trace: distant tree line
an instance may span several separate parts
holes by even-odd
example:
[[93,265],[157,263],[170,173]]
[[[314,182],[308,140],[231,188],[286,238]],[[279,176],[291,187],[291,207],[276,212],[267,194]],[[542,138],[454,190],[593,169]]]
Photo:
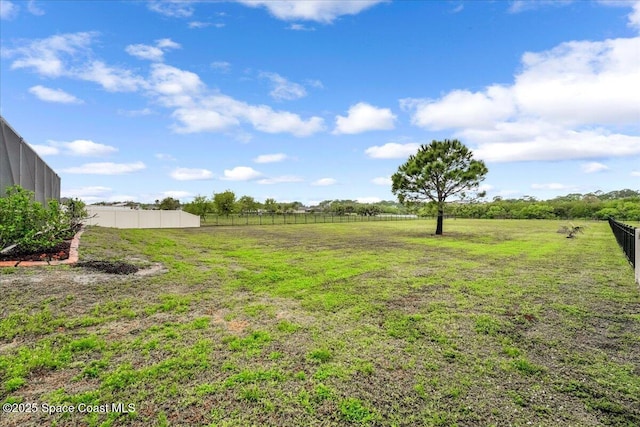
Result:
[[337,215],[351,215],[372,216],[384,213],[389,214],[407,214],[409,210],[397,202],[389,201],[383,201],[375,203],[360,203],[355,200],[324,200],[317,205],[308,207],[299,201],[289,202],[279,202],[272,198],[267,198],[263,203],[250,196],[242,196],[238,199],[231,189],[220,193],[216,193],[210,198],[200,195],[196,196],[193,201],[182,205],[183,210],[204,218],[209,214],[225,215],[238,214],[280,214],[303,213],[321,213]]
[[[626,189],[607,193],[599,192],[584,194],[574,193],[542,201],[530,196],[524,196],[518,199],[505,199],[495,196],[491,202],[465,203],[452,203],[447,206],[446,215],[461,218],[514,219],[571,219],[575,218],[603,220],[612,217],[619,220],[634,221],[640,221],[640,192]],[[436,207],[431,205],[425,205],[419,208],[419,214],[425,216],[436,216]]]
[[[452,202],[446,205],[445,215],[451,217],[497,219],[606,219],[610,217],[625,221],[640,221],[640,191],[627,189],[604,193],[600,191],[586,194],[574,193],[548,200],[539,200],[528,195],[517,199],[504,199],[496,196],[490,201],[484,200],[473,202]],[[99,203],[103,205],[116,204],[133,208],[174,210],[180,209],[204,218],[209,214],[226,215],[239,214],[243,215],[252,214],[322,213],[336,215],[349,215],[372,216],[383,214],[416,214],[426,217],[437,217],[437,207],[436,203],[418,203],[406,206],[396,201],[382,201],[374,203],[361,203],[355,200],[325,200],[313,206],[306,206],[300,202],[279,202],[270,197],[261,203],[252,197],[245,195],[238,198],[233,191],[228,190],[208,196],[197,195],[192,202],[182,204],[176,199],[168,197],[151,204],[139,204],[134,202],[112,203]]]

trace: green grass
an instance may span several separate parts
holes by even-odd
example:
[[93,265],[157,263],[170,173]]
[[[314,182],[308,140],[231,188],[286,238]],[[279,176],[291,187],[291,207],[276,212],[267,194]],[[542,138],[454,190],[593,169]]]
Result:
[[633,283],[633,274],[606,223],[588,222],[585,233],[571,240],[556,233],[561,221],[446,220],[444,236],[433,236],[434,221],[408,221],[272,226],[213,227],[179,230],[119,230],[91,228],[82,235],[81,259],[130,260],[142,267],[160,263],[166,270],[150,276],[110,276],[68,268],[19,269],[0,276],[0,402],[36,402],[54,404],[135,404],[136,413],[13,414],[6,415],[9,425],[88,425],[92,426],[203,425],[237,426],[256,425],[379,425],[383,426],[530,425],[630,426],[640,424],[640,288]]

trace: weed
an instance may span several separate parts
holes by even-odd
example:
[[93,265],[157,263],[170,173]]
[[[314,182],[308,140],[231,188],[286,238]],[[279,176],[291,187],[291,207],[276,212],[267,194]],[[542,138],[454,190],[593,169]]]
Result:
[[346,421],[364,424],[374,421],[377,419],[375,412],[370,409],[361,401],[355,398],[347,398],[339,402],[339,408],[342,416]]
[[517,359],[512,362],[513,366],[520,372],[527,375],[536,375],[544,372],[546,368],[538,366],[521,357]]
[[308,355],[309,359],[316,362],[321,363],[325,363],[332,359],[333,356],[331,351],[325,348],[321,348],[323,349],[318,349],[311,351]]

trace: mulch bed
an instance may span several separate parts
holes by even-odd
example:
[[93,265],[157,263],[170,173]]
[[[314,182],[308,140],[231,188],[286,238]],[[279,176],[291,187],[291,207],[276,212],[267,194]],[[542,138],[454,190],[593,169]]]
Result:
[[0,261],[41,261],[64,260],[69,258],[71,240],[67,240],[46,251],[17,251],[13,250],[5,254],[0,254]]

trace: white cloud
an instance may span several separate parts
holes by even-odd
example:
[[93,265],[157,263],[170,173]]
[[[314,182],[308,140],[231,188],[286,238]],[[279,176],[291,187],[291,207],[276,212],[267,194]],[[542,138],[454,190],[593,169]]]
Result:
[[239,125],[239,121],[236,118],[222,115],[216,111],[198,108],[181,108],[174,111],[172,116],[181,123],[182,126],[174,126],[174,130],[179,133],[217,132],[226,130],[231,127]]
[[494,189],[494,186],[490,184],[486,184],[486,183],[484,184],[480,184],[478,187],[478,191],[483,192],[481,191],[486,191],[486,192],[490,191]]
[[321,178],[311,183],[311,185],[316,186],[329,186],[337,184],[337,180],[333,178]]
[[[248,122],[257,130],[268,133],[289,133],[300,137],[312,135],[324,129],[324,120],[319,117],[314,117],[304,120],[296,114],[284,111],[276,111],[265,105],[251,105],[224,95],[213,95],[199,100],[199,107],[184,108],[176,118],[187,126],[183,127],[180,131],[187,132],[196,132],[206,130],[223,130],[233,125],[237,125],[241,122]],[[211,119],[215,126],[205,126]],[[192,125],[194,122],[197,126]]]
[[314,88],[323,89],[324,87],[323,83],[319,80],[315,79],[309,79],[305,80],[305,82],[306,85]]
[[494,85],[478,92],[459,90],[453,91],[436,100],[423,100],[409,99],[401,100],[401,107],[413,112],[412,123],[430,130],[454,129],[454,136],[478,147],[474,152],[481,158],[492,161],[516,161],[603,158],[640,154],[640,138],[637,134],[640,111],[640,87],[637,83],[640,79],[640,37],[622,39],[611,39],[597,42],[587,41],[565,42],[550,50],[536,53],[525,53],[522,57],[522,67],[511,85]]
[[498,162],[541,160],[565,160],[632,156],[640,154],[640,137],[620,134],[612,134],[603,129],[576,131],[555,127],[548,128],[544,125],[536,125],[524,123],[502,123],[496,126],[496,130],[487,132],[471,130],[460,133],[475,141],[486,141],[492,136],[497,142],[482,142],[479,147],[473,150],[476,157],[487,161]]
[[375,130],[389,130],[395,128],[394,123],[396,116],[392,113],[390,109],[384,108],[379,108],[363,102],[351,106],[346,117],[342,116],[336,116],[336,127],[333,134],[355,134]]
[[575,186],[568,185],[557,183],[551,183],[541,184],[535,183],[531,185],[532,190],[533,189],[544,190],[552,190],[556,191],[565,190],[569,190],[575,188]]
[[187,18],[193,15],[194,9],[192,5],[195,1],[191,0],[152,0],[148,2],[148,9],[150,10],[168,17],[181,18]]
[[138,117],[150,115],[154,114],[153,110],[149,108],[143,108],[145,109],[135,110],[124,110],[120,109],[116,111],[120,115],[122,115],[128,117]]
[[308,27],[302,24],[295,23],[291,23],[287,28],[288,30],[299,31],[314,31],[317,30],[313,27]]
[[482,127],[489,126],[499,120],[504,120],[514,113],[515,107],[510,91],[506,88],[499,86],[491,86],[483,93],[474,93],[464,90],[455,90],[438,100],[403,99],[400,102],[403,109],[415,110],[412,119],[412,123],[418,126],[436,130],[459,127],[471,127],[475,126]]
[[191,193],[187,191],[175,190],[170,190],[162,192],[162,197],[170,197],[178,200],[193,197],[193,193]]
[[359,204],[360,203],[366,204],[377,203],[383,200],[382,199],[378,197],[357,197],[356,200]]
[[530,10],[535,10],[544,7],[552,6],[556,6],[556,7],[569,5],[569,4],[574,2],[574,0],[515,0],[511,2],[508,11],[511,13],[518,13]]
[[282,153],[277,153],[275,154],[268,154],[260,155],[252,160],[256,163],[271,163],[280,162],[287,159],[288,157],[286,154]]
[[177,159],[173,156],[171,154],[161,153],[156,153],[155,156],[158,159],[162,161],[176,161]]
[[29,144],[32,149],[40,156],[44,156],[57,155],[61,152],[60,151],[57,147],[55,147],[48,145]]
[[69,142],[58,142],[50,141],[51,145],[63,148],[68,154],[76,156],[96,157],[108,155],[116,152],[119,150],[112,146],[94,142],[90,140],[76,140]]
[[0,0],[0,19],[5,20],[9,20],[14,18],[18,14],[19,7],[11,1],[5,0]]
[[110,92],[134,92],[146,86],[145,80],[141,77],[136,75],[130,70],[109,66],[101,61],[97,60],[91,62],[75,71],[75,77],[101,85],[104,89]]
[[84,199],[87,198],[91,198],[96,199],[102,196],[103,197],[111,193],[112,191],[111,187],[97,186],[88,186],[84,187],[66,190],[61,191],[61,197],[78,198]]
[[293,100],[301,98],[307,95],[306,89],[301,85],[290,81],[276,73],[266,72],[260,73],[260,77],[270,80],[272,85],[272,90],[270,94],[271,97],[277,100]]
[[609,167],[604,164],[597,162],[590,162],[588,163],[582,164],[581,167],[584,173],[594,173],[609,170]]
[[[269,133],[288,133],[300,137],[309,136],[325,129],[324,120],[316,116],[305,119],[292,112],[275,110],[266,105],[252,105],[208,89],[197,74],[158,62],[152,63],[149,77],[145,79],[128,69],[114,67],[94,58],[90,45],[97,33],[76,33],[56,36],[29,42],[13,49],[2,49],[2,56],[14,58],[11,68],[28,68],[45,77],[57,77],[64,76],[97,83],[109,92],[135,92],[143,90],[162,106],[174,109],[172,115],[176,121],[171,127],[178,133],[213,132],[226,132],[247,123],[259,131]],[[157,47],[164,49],[180,47],[170,39],[156,40]],[[236,135],[248,135],[241,129],[235,129]]]
[[90,45],[99,33],[93,32],[80,32],[57,35],[42,39],[23,42],[17,48],[8,48],[1,50],[4,57],[15,58],[11,64],[11,69],[29,69],[44,77],[67,77],[99,83],[106,91],[120,92],[135,91],[145,86],[145,82],[143,78],[126,69],[108,66],[103,61],[92,59],[94,56]]
[[398,144],[400,143],[388,143],[381,146],[373,146],[366,149],[365,152],[370,158],[387,159],[394,159],[407,158],[411,155],[416,154],[421,145],[417,143]]
[[212,23],[199,21],[192,21],[188,23],[188,27],[193,29],[197,29],[209,27],[209,26],[213,25]]
[[194,107],[197,103],[196,98],[207,88],[196,73],[184,70],[161,63],[154,63],[151,67],[151,74],[148,82],[150,91],[157,96],[162,104],[167,107]]
[[145,59],[153,61],[162,61],[164,53],[163,50],[157,47],[141,44],[136,44],[132,45],[128,45],[125,49],[127,53],[140,59]]
[[630,175],[636,177],[640,177],[640,171],[632,171]]
[[62,172],[73,174],[84,174],[107,175],[118,175],[125,174],[142,170],[146,168],[145,164],[139,161],[132,163],[113,163],[109,162],[99,163],[88,163],[78,167],[74,167],[63,169]]
[[372,183],[376,185],[387,186],[391,186],[392,184],[392,182],[391,177],[387,177],[389,176],[385,177],[377,177],[371,180]]
[[30,88],[29,91],[31,93],[41,100],[47,102],[59,103],[66,104],[82,104],[83,101],[68,93],[60,89],[53,89],[49,88],[39,85]]
[[164,53],[168,50],[181,48],[181,45],[167,38],[156,40],[156,45],[152,46],[143,44],[138,44],[128,45],[125,49],[127,53],[140,59],[144,59],[152,61],[162,61],[164,58]]
[[267,0],[236,0],[246,6],[255,7],[264,7],[275,17],[282,20],[306,20],[315,21],[323,23],[330,23],[342,15],[355,15],[362,11],[386,0],[344,0],[338,1],[316,0],[298,1],[300,0],[283,0],[279,1]]
[[259,178],[263,174],[250,167],[239,166],[229,170],[224,170],[224,178],[221,179],[235,181],[247,181]]
[[108,155],[119,151],[115,147],[87,140],[76,140],[68,142],[48,140],[48,145],[41,145],[33,146],[39,154],[46,155],[52,155],[63,154],[72,156],[89,157],[99,157]]
[[93,38],[98,34],[94,32],[80,32],[74,33],[57,35],[42,39],[34,40],[19,47],[11,49],[7,48],[2,51],[3,55],[9,57],[17,57],[11,64],[11,69],[31,69],[41,75],[48,77],[58,77],[62,75],[69,74],[69,68],[64,62],[73,62],[76,57],[86,55]]
[[41,16],[45,14],[44,10],[40,8],[36,5],[34,0],[29,0],[27,7],[28,11],[33,15],[37,16]]
[[628,19],[628,26],[637,30],[640,30],[640,2],[636,1],[633,5],[632,7],[633,9],[631,13],[629,14]]
[[301,182],[304,181],[302,177],[290,175],[283,175],[285,176],[280,176],[269,178],[261,179],[256,182],[259,184],[268,185],[270,184],[289,183]]
[[225,73],[229,72],[231,68],[231,64],[229,62],[223,61],[215,61],[211,63],[211,68],[223,73]]
[[173,179],[180,181],[205,180],[213,179],[213,173],[206,169],[179,168],[177,168],[171,172],[170,175]]
[[175,42],[168,38],[164,38],[156,40],[156,44],[159,48],[164,49],[178,49],[182,47],[179,43]]

